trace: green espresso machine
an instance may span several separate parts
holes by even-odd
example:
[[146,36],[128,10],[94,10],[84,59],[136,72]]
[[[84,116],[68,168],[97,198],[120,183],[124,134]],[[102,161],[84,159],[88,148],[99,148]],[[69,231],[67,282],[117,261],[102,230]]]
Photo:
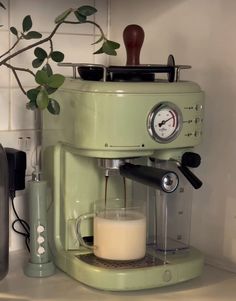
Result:
[[[172,82],[167,81],[135,82],[92,81],[73,78],[67,78],[64,84],[55,94],[61,105],[61,112],[59,116],[53,117],[46,112],[43,117],[43,158],[45,175],[49,186],[48,203],[48,223],[50,247],[54,263],[63,271],[83,284],[99,289],[117,291],[140,290],[171,285],[192,279],[200,275],[203,267],[203,255],[189,244],[191,217],[191,203],[193,188],[200,188],[202,182],[189,170],[200,165],[200,156],[192,152],[194,147],[200,143],[202,135],[203,117],[203,93],[198,85],[193,82],[176,80]],[[76,219],[82,214],[93,211],[93,201],[104,198],[106,180],[109,175],[109,183],[107,193],[109,197],[122,198],[124,194],[124,177],[126,181],[126,193],[128,198],[145,200],[147,209],[147,245],[145,258],[137,261],[123,262],[100,260],[89,250],[80,245],[76,233]],[[83,222],[81,231],[85,240],[92,240],[93,236],[92,220]]]

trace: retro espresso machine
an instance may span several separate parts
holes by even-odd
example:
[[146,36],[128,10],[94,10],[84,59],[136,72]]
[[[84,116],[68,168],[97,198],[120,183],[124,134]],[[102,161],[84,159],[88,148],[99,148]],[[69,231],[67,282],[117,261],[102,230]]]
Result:
[[[55,264],[69,275],[83,283],[96,288],[115,291],[136,290],[158,287],[179,283],[201,275],[203,263],[203,255],[189,245],[191,209],[191,195],[194,188],[200,188],[202,182],[189,170],[200,165],[200,157],[191,150],[201,142],[203,118],[203,93],[196,83],[179,80],[179,70],[188,66],[175,65],[173,56],[170,56],[167,65],[136,65],[121,67],[92,66],[102,69],[102,79],[98,81],[85,80],[80,78],[68,78],[57,94],[61,107],[61,114],[54,119],[45,113],[43,122],[44,164],[45,173],[51,190],[48,202],[50,246]],[[147,208],[147,249],[145,258],[132,262],[121,262],[101,260],[97,258],[87,249],[81,246],[76,236],[75,224],[78,216],[91,211],[93,202],[104,197],[105,183],[109,175],[108,197],[123,197],[125,180],[127,197],[134,200],[140,198],[146,200]],[[87,241],[92,240],[93,230],[91,221],[85,221],[81,231]],[[158,80],[159,73],[167,73],[168,80]],[[76,70],[82,64],[67,64]]]

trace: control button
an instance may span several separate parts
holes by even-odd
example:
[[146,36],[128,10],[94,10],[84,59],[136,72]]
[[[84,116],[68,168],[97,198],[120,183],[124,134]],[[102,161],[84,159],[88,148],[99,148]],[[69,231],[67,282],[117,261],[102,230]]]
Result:
[[45,253],[45,248],[41,246],[40,246],[37,251],[38,254],[41,255]]
[[194,134],[192,133],[188,133],[184,135],[187,137],[190,137]]
[[162,276],[164,282],[168,282],[172,279],[172,275],[170,270],[165,270]]
[[199,137],[201,134],[201,132],[197,131],[195,131],[194,134],[195,137]]
[[202,110],[203,106],[199,104],[198,103],[195,107],[196,112],[197,111]]
[[44,232],[45,231],[45,227],[41,225],[37,226],[37,232],[40,233]]
[[38,244],[42,244],[45,240],[43,236],[38,236],[37,240]]
[[198,124],[196,123],[200,123],[201,119],[198,117],[195,118],[195,123]]

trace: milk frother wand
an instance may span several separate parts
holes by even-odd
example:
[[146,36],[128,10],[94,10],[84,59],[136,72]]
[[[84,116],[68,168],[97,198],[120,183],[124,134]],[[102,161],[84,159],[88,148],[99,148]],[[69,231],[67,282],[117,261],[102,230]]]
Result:
[[24,269],[25,274],[30,277],[47,277],[53,275],[55,272],[55,267],[53,263],[50,258],[49,251],[47,230],[47,209],[46,205],[47,193],[47,182],[41,179],[41,174],[37,165],[32,175],[32,180],[28,182],[28,191],[29,213],[30,235],[30,258]]

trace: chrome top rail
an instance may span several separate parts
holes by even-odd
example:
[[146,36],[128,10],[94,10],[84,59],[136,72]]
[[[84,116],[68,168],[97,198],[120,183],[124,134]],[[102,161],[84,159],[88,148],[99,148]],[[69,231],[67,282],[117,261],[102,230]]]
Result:
[[105,65],[99,64],[82,63],[71,63],[67,62],[69,63],[58,63],[58,66],[65,67],[72,67],[73,71],[73,78],[76,79],[76,68],[81,67],[99,67],[103,68],[103,82],[107,81],[106,80],[107,72],[107,67]]
[[193,68],[189,65],[176,65],[174,66],[176,71],[175,74],[176,72],[175,76],[175,80],[177,83],[180,79],[180,71],[185,69],[189,69]]
[[[106,82],[106,80],[109,68],[104,65],[100,64],[81,63],[71,63],[67,62],[69,63],[58,63],[58,66],[67,67],[72,67],[73,71],[73,78],[76,79],[76,68],[81,67],[99,67],[103,69],[103,82]],[[180,79],[180,71],[185,69],[189,69],[192,67],[189,65],[177,65],[173,66],[175,69],[175,80],[173,81],[178,82]],[[150,67],[156,68],[154,67],[159,65],[154,65],[150,64],[145,66]],[[140,65],[141,67],[146,65]],[[135,67],[134,65],[133,67]],[[138,67],[137,65],[136,67]]]

